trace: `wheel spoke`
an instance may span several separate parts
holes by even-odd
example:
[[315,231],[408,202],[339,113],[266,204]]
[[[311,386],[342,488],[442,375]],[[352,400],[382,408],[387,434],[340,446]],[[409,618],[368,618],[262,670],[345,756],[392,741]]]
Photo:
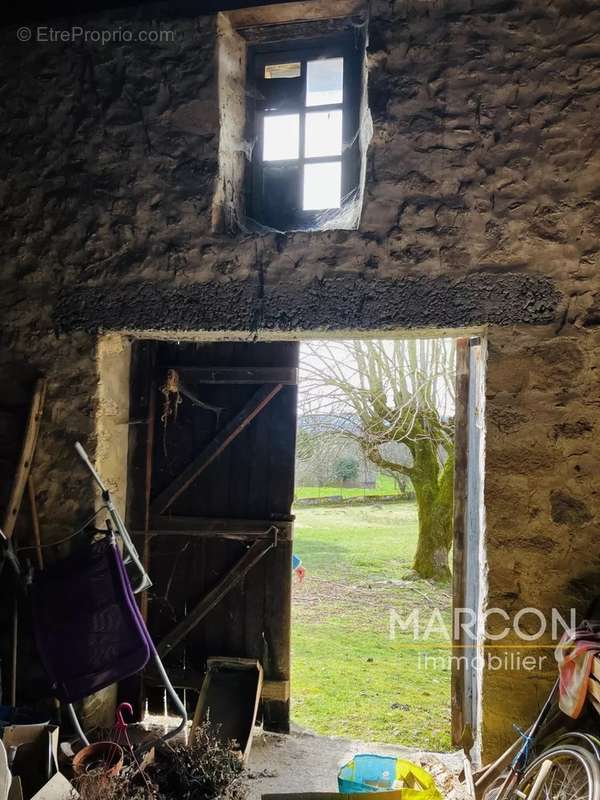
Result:
[[[576,747],[558,748],[548,751],[548,758],[552,761],[552,766],[542,785],[538,800],[593,800],[599,796],[596,784],[598,780],[598,771],[594,757],[590,752]],[[523,796],[528,796],[538,775],[542,765],[546,759],[543,752],[525,773],[512,793],[512,800],[516,800]]]

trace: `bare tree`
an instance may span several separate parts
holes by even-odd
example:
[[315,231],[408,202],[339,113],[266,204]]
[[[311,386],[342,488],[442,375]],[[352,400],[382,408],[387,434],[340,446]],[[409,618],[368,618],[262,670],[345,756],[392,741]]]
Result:
[[374,340],[304,343],[301,364],[301,412],[304,418],[316,419],[323,436],[340,434],[358,442],[364,453],[374,464],[391,473],[409,478],[414,488],[418,508],[419,534],[413,568],[420,577],[442,579],[449,577],[448,556],[452,541],[453,477],[454,455],[454,389],[455,351],[453,341],[448,339],[425,340]]

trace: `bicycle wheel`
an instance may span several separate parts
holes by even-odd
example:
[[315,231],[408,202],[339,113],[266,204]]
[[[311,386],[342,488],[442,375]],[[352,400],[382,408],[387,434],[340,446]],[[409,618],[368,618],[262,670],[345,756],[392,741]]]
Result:
[[597,759],[600,761],[600,740],[596,735],[581,731],[571,731],[562,735],[552,743],[552,747],[570,745],[579,746],[594,753]]
[[537,800],[600,800],[600,765],[594,754],[584,748],[573,745],[551,747],[540,754],[526,769],[513,794],[515,800],[528,797],[542,764],[549,759],[552,763],[552,767],[544,780]]

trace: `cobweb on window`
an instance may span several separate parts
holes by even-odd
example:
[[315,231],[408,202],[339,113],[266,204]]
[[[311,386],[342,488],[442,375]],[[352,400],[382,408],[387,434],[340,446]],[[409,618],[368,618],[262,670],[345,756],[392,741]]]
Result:
[[[307,227],[298,226],[283,230],[271,227],[249,216],[239,219],[237,223],[240,231],[247,234],[256,233],[263,234],[300,232],[306,231],[343,230],[354,230],[358,228],[362,211],[366,168],[366,153],[373,134],[373,125],[370,112],[366,104],[361,113],[361,118],[359,127],[351,141],[346,144],[345,149],[353,147],[358,139],[361,156],[361,169],[359,182],[357,187],[342,198],[339,208],[326,209],[315,212],[314,221]],[[255,141],[242,141],[235,147],[246,154],[246,157],[250,162]]]

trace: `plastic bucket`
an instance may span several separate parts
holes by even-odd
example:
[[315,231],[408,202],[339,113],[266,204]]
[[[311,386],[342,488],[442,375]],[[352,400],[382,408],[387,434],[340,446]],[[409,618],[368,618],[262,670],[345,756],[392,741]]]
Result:
[[341,793],[393,792],[401,800],[441,800],[441,795],[435,784],[433,777],[425,770],[416,764],[393,756],[383,756],[371,754],[359,754],[341,768],[338,774],[338,786]]

